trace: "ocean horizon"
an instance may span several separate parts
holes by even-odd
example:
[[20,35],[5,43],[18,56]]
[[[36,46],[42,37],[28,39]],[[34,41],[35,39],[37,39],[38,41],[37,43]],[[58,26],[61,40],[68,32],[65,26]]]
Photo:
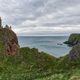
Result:
[[64,41],[65,43],[66,39],[67,41],[69,36],[18,36],[18,40],[19,40],[20,47],[25,47],[36,48],[41,52],[42,51],[47,53],[56,57],[64,56],[64,55],[68,54],[71,49],[70,47],[63,43]]

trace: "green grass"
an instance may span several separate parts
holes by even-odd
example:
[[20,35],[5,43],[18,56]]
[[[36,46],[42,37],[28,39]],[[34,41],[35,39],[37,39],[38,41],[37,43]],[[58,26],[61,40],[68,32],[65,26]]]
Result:
[[[34,48],[30,49],[31,48],[21,48],[19,52],[14,56],[0,54],[0,80],[75,80],[72,78],[77,78],[75,77],[79,78],[80,74],[80,70],[79,66],[71,68],[73,67],[71,66],[67,68],[64,65],[65,63],[70,64],[65,60],[69,60],[66,57],[56,58],[46,53],[42,52],[38,52],[38,50]],[[80,79],[75,79],[78,80]]]
[[6,56],[1,54],[0,57],[0,79],[3,80],[26,80],[24,79],[29,80],[34,80],[35,78],[39,78],[50,75],[52,74],[53,66],[54,64],[55,66],[56,58],[42,52],[43,53],[39,53],[37,49],[33,48],[33,49],[26,48],[22,48],[21,50],[20,48],[20,51],[17,55],[13,56],[6,55]]
[[68,44],[68,46],[73,46],[79,43],[77,42],[80,42],[80,34],[76,33],[74,33],[70,35],[68,41],[63,42],[66,44]]

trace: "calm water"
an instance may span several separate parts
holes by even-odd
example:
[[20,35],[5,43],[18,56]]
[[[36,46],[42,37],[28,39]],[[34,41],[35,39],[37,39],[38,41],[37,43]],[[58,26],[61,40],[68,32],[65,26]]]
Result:
[[68,37],[66,36],[45,36],[44,37],[42,36],[33,37],[29,36],[26,37],[18,37],[19,43],[21,47],[28,47],[33,48],[34,47],[39,49],[39,51],[43,51],[48,53],[57,57],[62,56],[68,53],[69,53],[70,49],[71,48],[66,45],[62,43],[68,39]]

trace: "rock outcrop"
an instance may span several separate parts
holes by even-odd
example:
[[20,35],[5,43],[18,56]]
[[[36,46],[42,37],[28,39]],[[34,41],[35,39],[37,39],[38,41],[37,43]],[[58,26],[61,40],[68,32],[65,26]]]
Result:
[[78,44],[74,46],[73,45],[72,49],[69,54],[69,58],[72,60],[75,60],[80,59],[80,44]]
[[68,55],[70,60],[75,60],[80,59],[80,34],[71,34],[68,40],[69,41],[64,42],[70,46],[72,46],[72,50],[70,51]]
[[15,33],[10,29],[9,30],[9,26],[8,28],[4,27],[6,28],[1,27],[0,30],[0,53],[2,53],[10,55],[15,55],[17,53],[19,46],[17,37]]
[[1,52],[12,55],[16,54],[19,47],[18,40],[16,34],[11,30],[5,28],[1,28],[3,29],[0,29],[0,53],[3,53]]

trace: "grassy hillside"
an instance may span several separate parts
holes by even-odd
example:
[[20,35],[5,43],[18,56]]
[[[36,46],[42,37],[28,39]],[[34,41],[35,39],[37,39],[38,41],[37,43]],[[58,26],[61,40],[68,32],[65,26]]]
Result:
[[3,80],[33,80],[37,78],[41,78],[42,77],[51,75],[53,73],[52,70],[53,70],[56,63],[56,58],[42,52],[40,54],[37,49],[33,48],[34,49],[25,48],[21,48],[19,53],[17,55],[13,56],[6,55],[6,56],[2,54],[2,56],[0,53],[0,79]]
[[[78,80],[80,79],[76,79],[74,78],[79,78],[80,74],[80,70],[79,66],[80,65],[76,66],[78,64],[71,65],[72,60],[71,62],[70,60],[69,62],[68,57],[64,56],[66,57],[56,58],[43,52],[38,52],[38,50],[34,48],[30,49],[31,48],[21,48],[18,54],[14,55],[15,56],[8,55],[4,56],[6,55],[0,54],[0,80]],[[70,65],[72,66],[69,66]],[[73,67],[74,66],[76,67]]]
[[63,43],[70,45],[68,46],[73,46],[79,43],[80,41],[80,34],[76,33],[74,33],[70,35],[68,41],[66,41]]

